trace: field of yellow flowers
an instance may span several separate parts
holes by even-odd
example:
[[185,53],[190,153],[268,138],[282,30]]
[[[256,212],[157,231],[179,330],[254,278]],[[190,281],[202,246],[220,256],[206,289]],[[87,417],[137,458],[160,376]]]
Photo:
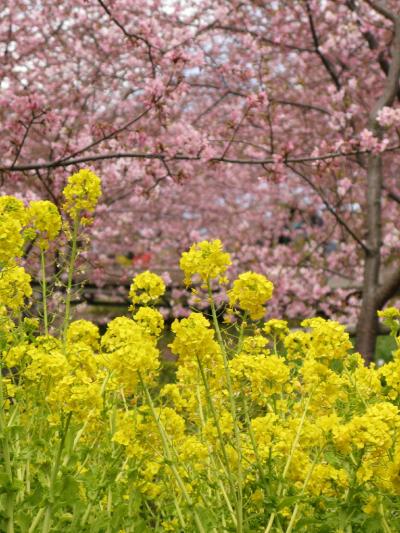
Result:
[[[196,311],[172,324],[173,339],[169,347],[176,358],[176,374],[169,384],[159,384],[161,363],[158,342],[164,331],[163,319],[155,304],[166,288],[158,275],[145,271],[134,278],[130,289],[131,315],[111,320],[103,337],[94,323],[71,319],[71,289],[80,240],[102,190],[99,178],[89,170],[81,170],[68,179],[62,216],[55,205],[47,201],[32,201],[27,207],[13,196],[0,197],[0,351],[1,355],[0,418],[0,530],[7,532],[199,532],[203,533],[246,532],[400,532],[400,349],[394,352],[393,361],[380,368],[366,367],[361,356],[355,352],[343,325],[319,318],[304,319],[301,330],[290,331],[286,322],[278,319],[262,322],[267,301],[272,297],[273,284],[263,276],[252,272],[243,273],[229,286],[226,274],[231,260],[219,241],[197,243],[182,255],[180,264],[188,287],[197,280],[202,283],[196,294],[209,302],[210,317]],[[47,303],[46,256],[62,231],[70,243],[64,307],[56,322],[50,323]],[[34,302],[38,317],[28,310],[32,297],[31,277],[18,262],[28,241],[37,248],[41,261],[42,302]],[[217,282],[226,286],[228,304],[223,332],[211,289]],[[380,313],[397,340],[400,328],[400,311],[392,307]]]

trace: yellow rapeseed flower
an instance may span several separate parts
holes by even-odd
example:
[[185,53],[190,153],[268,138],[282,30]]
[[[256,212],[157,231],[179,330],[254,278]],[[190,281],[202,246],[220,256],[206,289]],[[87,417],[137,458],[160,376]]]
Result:
[[129,296],[133,304],[133,305],[140,304],[147,304],[152,301],[156,300],[165,293],[165,284],[162,278],[156,274],[149,271],[146,271],[135,276],[132,281],[130,288]]
[[63,194],[65,198],[64,209],[73,219],[84,210],[90,213],[94,211],[101,193],[101,180],[95,173],[88,169],[82,169],[69,177],[67,184],[63,191]]
[[25,304],[25,299],[30,297],[32,294],[32,289],[30,284],[31,280],[31,276],[27,273],[23,267],[13,265],[5,268],[0,271],[0,305],[3,305],[12,311],[19,311]]
[[161,333],[163,329],[164,325],[164,321],[163,317],[159,311],[150,307],[144,306],[145,307],[140,307],[138,311],[134,314],[133,318],[135,322],[139,324],[150,336],[158,337]]
[[81,319],[81,320],[74,321],[68,326],[67,333],[67,343],[71,345],[77,342],[80,342],[85,344],[94,350],[98,350],[100,335],[98,326],[89,321]]
[[274,286],[272,282],[267,279],[264,275],[252,272],[247,272],[239,275],[238,279],[234,281],[232,288],[228,293],[229,298],[229,302],[232,307],[236,306],[236,305],[249,314],[250,318],[257,320],[263,317],[265,311],[264,307],[266,303],[272,296]]
[[38,244],[42,250],[46,250],[48,247],[48,243],[56,238],[61,230],[62,222],[61,216],[56,205],[49,201],[42,201],[31,201],[28,207],[27,213],[29,222],[35,235],[39,237]]
[[223,251],[223,247],[220,240],[214,240],[212,241],[203,241],[192,245],[188,251],[183,253],[180,260],[180,267],[185,275],[185,284],[190,285],[194,276],[197,274],[204,283],[208,283],[211,279],[218,278],[222,281],[225,281],[224,275],[228,267],[231,263],[230,255]]
[[23,202],[11,196],[2,196],[0,199],[0,266],[14,261],[14,259],[22,255],[24,239],[22,235],[22,229],[26,222],[26,211]]

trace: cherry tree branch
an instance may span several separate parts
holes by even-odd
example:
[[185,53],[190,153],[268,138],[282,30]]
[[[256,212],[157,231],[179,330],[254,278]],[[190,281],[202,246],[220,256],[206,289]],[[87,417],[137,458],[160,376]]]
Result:
[[376,306],[378,309],[383,307],[391,297],[392,298],[400,288],[400,269],[398,264],[394,269],[385,276],[376,294]]
[[32,113],[31,119],[27,125],[23,123],[22,124],[25,129],[23,137],[17,148],[15,156],[13,162],[13,166],[17,162],[22,151],[23,147],[26,142],[28,138],[29,133],[36,119],[41,117],[44,114],[42,113],[36,117],[34,113]]
[[395,23],[398,18],[398,15],[397,15],[390,10],[384,3],[377,0],[364,0],[367,4],[384,17],[390,20]]
[[114,130],[108,134],[97,140],[91,143],[69,155],[57,160],[57,162],[63,162],[72,159],[90,149],[100,144],[105,141],[110,139],[121,133],[137,122],[149,113],[153,108],[156,103],[158,103],[161,98],[162,97],[158,97],[152,105],[148,107],[138,115],[120,127]]
[[251,30],[247,28],[241,28],[236,26],[223,24],[216,24],[210,29],[215,29],[219,30],[228,31],[234,33],[244,34],[248,34],[257,39],[262,43],[278,47],[285,49],[292,50],[300,52],[306,52],[311,53],[315,51],[311,48],[307,47],[302,47],[297,45],[284,43],[285,42],[278,42],[261,35],[257,32]]
[[[309,112],[309,110],[318,112],[327,115],[331,115],[330,111],[316,105],[304,102],[300,102],[292,100],[276,98],[268,93],[268,98],[271,104],[275,104],[279,105],[297,107]],[[214,84],[208,83],[188,82],[191,87],[212,89],[213,90],[220,90],[219,86]],[[230,95],[240,97],[245,99],[248,95],[242,92],[228,88],[223,94],[224,98]]]
[[336,209],[330,204],[321,190],[304,174],[291,165],[286,162],[286,166],[307,183],[316,193],[321,199],[328,211],[333,215],[336,220],[347,232],[359,245],[367,254],[368,252],[368,248],[366,244],[362,241],[350,227],[344,219],[338,214]]
[[399,204],[400,204],[400,195],[387,187],[386,185],[383,185],[383,190],[386,191],[388,198]]
[[[200,155],[193,156],[184,154],[170,155],[163,153],[127,152],[110,152],[112,153],[94,154],[90,154],[85,156],[38,163],[29,163],[17,165],[0,165],[0,172],[23,172],[32,170],[64,168],[85,163],[114,159],[147,159],[171,161],[204,161]],[[285,158],[283,163],[314,163],[341,158],[345,158],[362,154],[369,154],[370,150],[357,150],[346,153],[340,152],[333,152],[317,156],[309,156],[305,155]],[[225,163],[243,165],[271,165],[276,164],[276,159],[272,158],[260,159],[248,159],[215,157],[205,161],[209,163]],[[400,144],[385,148],[385,153],[398,151],[400,148]]]
[[308,1],[305,2],[306,9],[312,36],[314,47],[315,52],[320,59],[336,87],[337,90],[340,90],[341,84],[337,74],[332,64],[326,56],[321,52],[319,39],[314,22],[311,9]]
[[128,39],[134,39],[143,42],[147,47],[151,48],[152,44],[147,40],[143,37],[137,34],[130,32],[128,32],[125,28],[114,16],[111,11],[108,7],[103,0],[97,0],[100,5],[107,14],[112,21],[123,33]]

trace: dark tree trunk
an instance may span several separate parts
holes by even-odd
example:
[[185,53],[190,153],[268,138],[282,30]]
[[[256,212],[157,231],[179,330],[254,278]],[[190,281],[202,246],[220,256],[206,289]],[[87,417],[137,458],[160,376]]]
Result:
[[362,303],[357,327],[356,348],[364,357],[368,361],[372,360],[375,349],[376,339],[378,331],[377,308],[377,293],[379,286],[380,262],[382,240],[381,217],[382,173],[382,164],[381,155],[369,155],[367,179],[367,210],[366,214],[367,238],[367,250],[365,254],[363,280]]
[[[382,162],[382,155],[371,153],[368,159],[367,176],[367,190],[366,197],[367,203],[365,217],[365,222],[367,231],[364,266],[361,309],[357,325],[356,340],[356,349],[364,356],[367,361],[372,359],[374,353],[378,328],[377,311],[387,300],[390,292],[389,288],[394,287],[394,283],[389,282],[380,284],[381,250],[382,244],[382,223],[381,212],[383,181]],[[400,64],[400,13],[391,11],[382,7],[382,4],[367,0],[371,7],[394,23],[394,37],[392,47],[392,59],[383,93],[377,101],[370,113],[368,127],[376,138],[382,139],[382,129],[377,119],[378,111],[387,106],[392,106],[399,88]]]

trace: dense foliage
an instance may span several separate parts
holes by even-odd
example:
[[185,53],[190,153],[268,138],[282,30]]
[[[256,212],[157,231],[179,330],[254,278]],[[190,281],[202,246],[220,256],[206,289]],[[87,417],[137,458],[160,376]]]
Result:
[[[0,312],[1,385],[0,390],[0,521],[0,529],[9,533],[22,531],[137,532],[155,531],[244,532],[394,532],[399,530],[398,500],[400,492],[400,349],[394,352],[394,360],[380,368],[366,367],[360,355],[354,352],[344,327],[333,321],[315,317],[303,321],[301,329],[290,331],[286,322],[277,318],[262,322],[263,308],[272,296],[273,285],[265,276],[251,272],[242,273],[227,289],[227,305],[217,309],[212,293],[216,283],[227,284],[226,273],[231,261],[219,241],[198,242],[183,254],[180,264],[188,284],[201,281],[193,290],[198,299],[206,298],[211,317],[195,311],[172,324],[173,337],[169,346],[176,359],[176,377],[163,384],[160,379],[163,365],[157,341],[163,336],[163,319],[155,304],[166,288],[162,278],[146,270],[134,278],[130,287],[131,315],[112,319],[102,337],[96,325],[84,320],[71,321],[71,292],[75,259],[100,192],[100,181],[92,171],[82,170],[67,179],[63,216],[53,204],[33,202],[27,207],[15,197],[0,197]],[[62,227],[70,243],[64,307],[58,309],[58,318],[48,315],[46,292],[46,256]],[[28,242],[41,250],[43,301],[31,301],[30,276],[18,262]],[[394,336],[399,341],[400,311],[392,307],[380,313]],[[38,317],[30,316],[30,302],[36,306]],[[224,330],[219,315],[223,310]]]

